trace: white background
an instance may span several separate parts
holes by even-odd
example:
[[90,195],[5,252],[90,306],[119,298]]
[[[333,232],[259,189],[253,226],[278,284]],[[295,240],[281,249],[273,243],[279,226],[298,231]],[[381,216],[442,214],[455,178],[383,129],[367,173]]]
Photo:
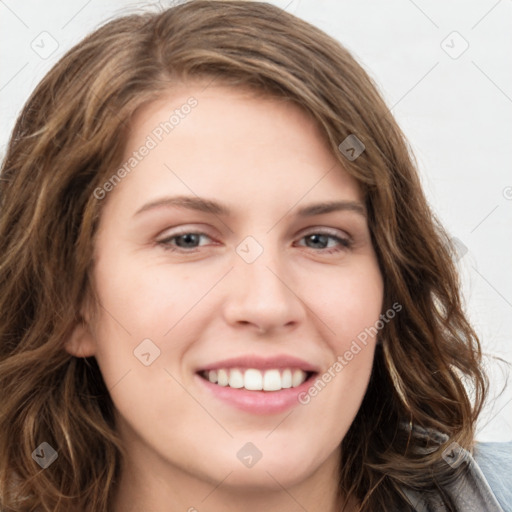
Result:
[[[467,311],[481,338],[486,352],[512,361],[512,72],[510,57],[512,46],[512,0],[455,1],[393,0],[382,2],[363,0],[272,0],[275,4],[321,28],[348,48],[378,84],[381,92],[407,137],[417,158],[426,193],[432,206],[451,234],[467,247],[467,253],[459,260]],[[135,12],[155,2],[102,1],[28,0],[0,0],[0,151],[3,152],[17,115],[34,87],[62,54],[100,24],[113,16]],[[507,366],[488,360],[493,384],[491,398],[496,398],[487,408],[480,422],[477,438],[482,441],[512,441],[512,375],[505,391],[499,396]]]

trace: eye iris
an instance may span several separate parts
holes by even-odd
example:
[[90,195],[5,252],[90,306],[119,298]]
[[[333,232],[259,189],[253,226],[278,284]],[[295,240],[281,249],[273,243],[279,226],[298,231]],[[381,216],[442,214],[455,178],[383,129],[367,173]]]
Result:
[[187,234],[179,235],[176,237],[177,245],[180,246],[182,245],[177,242],[181,239],[181,240],[185,240],[185,247],[189,247],[189,246],[188,242],[192,241],[193,246],[194,244],[194,240],[197,243],[200,235],[192,233],[185,233]]
[[319,243],[319,239],[320,241],[320,243],[324,246],[326,246],[328,242],[327,243],[328,236],[320,234],[313,234],[308,237],[309,238],[314,242],[312,243]]

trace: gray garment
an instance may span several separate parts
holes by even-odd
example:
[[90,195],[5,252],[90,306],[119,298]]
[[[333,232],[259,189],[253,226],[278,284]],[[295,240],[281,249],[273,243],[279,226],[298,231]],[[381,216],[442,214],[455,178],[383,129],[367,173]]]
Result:
[[[457,512],[512,512],[512,442],[504,443],[480,443],[476,442],[473,452],[473,456],[456,443],[452,443],[443,453],[443,457],[451,467],[457,468],[463,464],[462,475],[453,485],[443,487],[446,492],[454,502]],[[439,496],[426,494],[403,489],[415,512],[446,512],[446,507]],[[443,434],[423,431],[419,436],[428,435],[429,439],[436,438],[447,443],[448,437]]]
[[477,443],[474,450],[474,456],[489,485],[502,508],[504,512],[512,512],[512,441],[505,443]]

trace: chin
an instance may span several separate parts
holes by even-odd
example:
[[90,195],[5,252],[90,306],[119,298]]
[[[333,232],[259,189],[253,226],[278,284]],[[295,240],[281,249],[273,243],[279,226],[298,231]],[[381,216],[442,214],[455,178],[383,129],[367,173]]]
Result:
[[[246,493],[250,491],[259,492],[263,492],[282,491],[283,488],[289,488],[299,484],[310,476],[311,472],[307,471],[302,468],[297,467],[298,463],[294,461],[285,467],[278,464],[269,464],[263,465],[261,460],[257,465],[252,468],[236,467],[226,480],[226,482],[234,491]],[[219,481],[226,477],[226,474],[217,476]]]
[[[222,460],[212,459],[208,467],[204,468],[208,473],[210,478],[218,483],[226,478],[225,484],[231,486],[235,489],[246,492],[250,489],[264,491],[282,491],[283,487],[288,488],[301,483],[313,474],[325,461],[325,454],[318,452],[313,453],[310,448],[306,451],[297,449],[292,452],[268,446],[261,450],[261,458],[255,462],[250,460],[243,462],[243,452],[239,460],[237,456],[238,447],[234,453],[235,457],[227,456],[226,450],[218,455]],[[308,443],[304,442],[302,446],[306,449]],[[247,454],[252,450],[248,449]]]

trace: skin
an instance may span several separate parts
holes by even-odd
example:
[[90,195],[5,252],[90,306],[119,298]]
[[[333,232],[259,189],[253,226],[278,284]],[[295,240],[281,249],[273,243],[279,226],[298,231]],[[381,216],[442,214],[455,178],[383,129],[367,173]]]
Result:
[[[359,408],[368,384],[376,339],[370,338],[367,344],[308,405],[299,404],[281,414],[259,415],[241,411],[211,396],[198,381],[194,370],[211,362],[242,355],[294,355],[327,370],[359,334],[378,320],[383,300],[383,282],[364,213],[344,210],[299,219],[295,210],[309,204],[332,200],[363,201],[361,189],[335,158],[316,124],[303,110],[284,100],[257,97],[246,90],[184,83],[136,113],[126,148],[126,159],[145,142],[147,135],[192,95],[199,103],[105,198],[95,249],[94,281],[102,308],[94,320],[90,310],[83,309],[84,325],[77,327],[65,349],[79,357],[95,355],[116,408],[118,429],[129,453],[116,494],[114,511],[296,511],[337,511],[336,487],[339,446]],[[168,205],[135,214],[144,205],[168,195],[198,196],[219,201],[233,210],[230,218]],[[147,337],[161,350],[160,355],[147,367],[132,352]],[[235,250],[248,235],[256,239],[263,251],[250,265]],[[264,455],[252,468],[245,467],[235,455],[249,441]],[[326,232],[353,241],[349,249],[332,237],[324,239],[306,236]],[[188,233],[206,233],[202,237],[169,239],[183,228]],[[355,510],[355,501],[344,509]]]

